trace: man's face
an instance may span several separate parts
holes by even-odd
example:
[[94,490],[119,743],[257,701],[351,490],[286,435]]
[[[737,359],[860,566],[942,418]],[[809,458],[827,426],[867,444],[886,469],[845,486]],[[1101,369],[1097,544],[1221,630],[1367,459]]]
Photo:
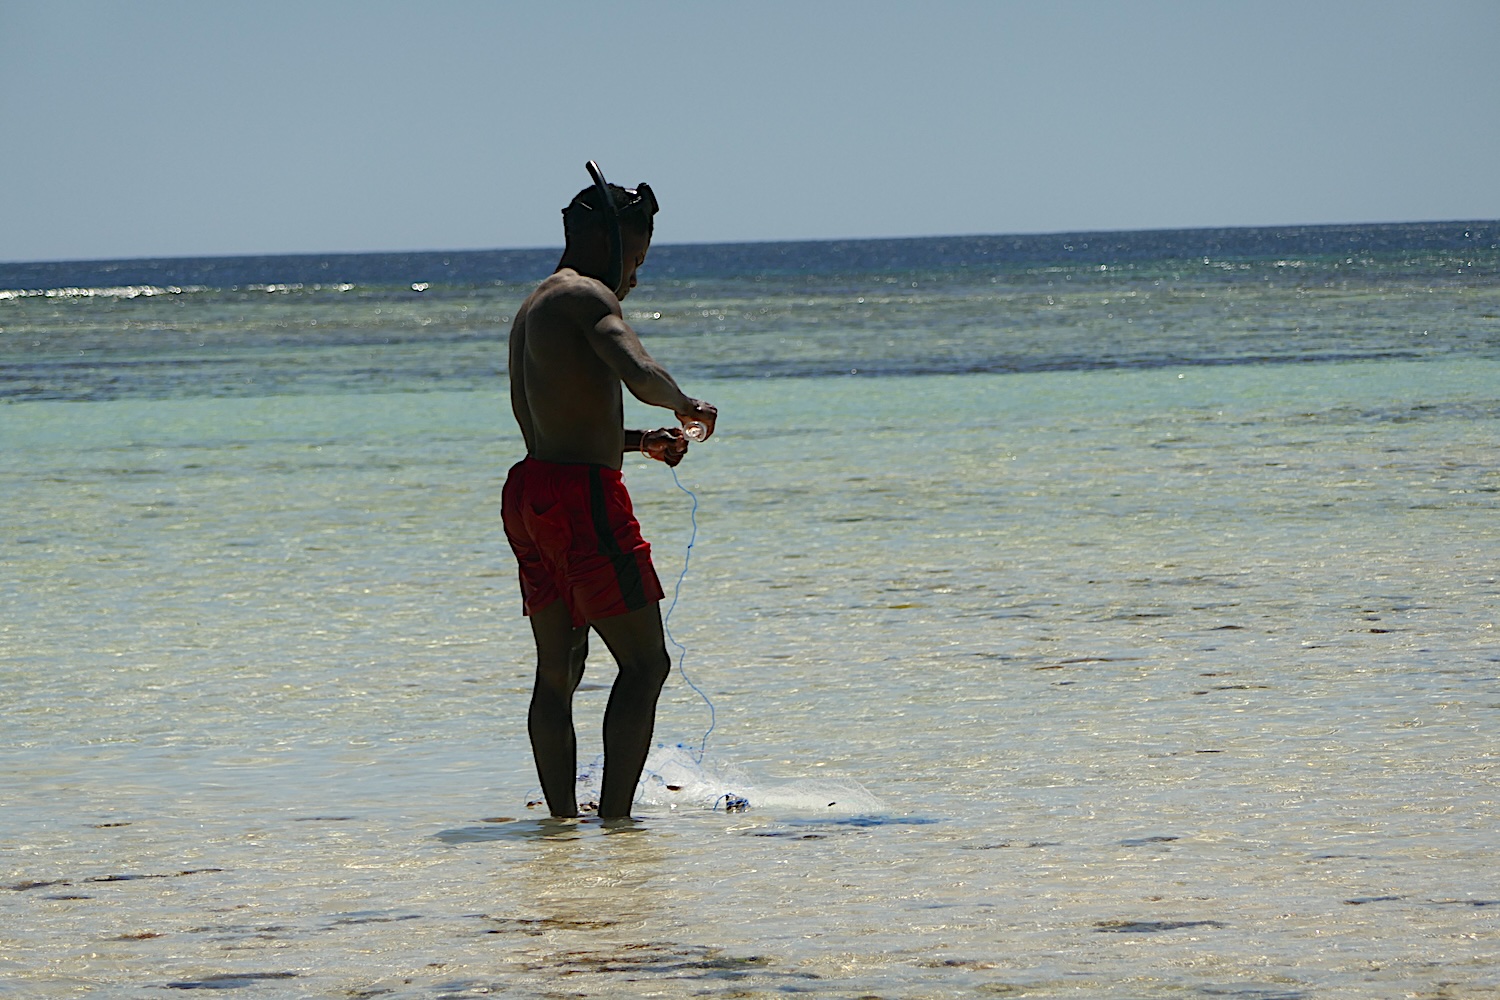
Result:
[[621,287],[616,296],[622,300],[637,284],[636,271],[644,264],[650,244],[650,236],[625,227],[621,232],[622,256],[622,270]]

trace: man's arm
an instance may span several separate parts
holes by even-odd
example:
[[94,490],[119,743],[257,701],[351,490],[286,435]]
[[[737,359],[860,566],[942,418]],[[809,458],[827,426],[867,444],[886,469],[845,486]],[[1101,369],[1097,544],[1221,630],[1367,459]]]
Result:
[[717,411],[712,405],[685,395],[671,376],[645,349],[634,330],[623,319],[618,301],[597,282],[590,279],[586,288],[570,302],[594,352],[620,379],[633,396],[644,403],[669,409],[683,422],[695,421],[706,426],[705,438],[711,435],[715,426]]
[[685,395],[671,376],[645,349],[635,332],[623,319],[618,300],[598,280],[580,277],[571,282],[559,304],[583,332],[590,348],[637,399],[644,403],[669,409],[684,423],[691,421],[703,424],[707,432],[704,437],[712,435],[718,411],[712,405]]
[[598,320],[589,330],[589,341],[595,352],[618,376],[629,391],[641,402],[670,409],[675,413],[691,415],[695,410],[697,402],[685,394],[666,370],[649,355],[633,330],[617,312],[611,312]]

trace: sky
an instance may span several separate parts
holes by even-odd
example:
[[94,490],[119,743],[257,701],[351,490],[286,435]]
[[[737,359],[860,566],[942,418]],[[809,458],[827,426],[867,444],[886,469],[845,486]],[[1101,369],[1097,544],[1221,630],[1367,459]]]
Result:
[[387,2],[383,0],[0,0],[0,261],[561,246],[560,207],[589,180],[583,163],[595,158],[615,184],[649,181],[662,203],[657,242],[686,243],[1500,218],[1500,3],[1495,0],[1053,0],[658,2]]

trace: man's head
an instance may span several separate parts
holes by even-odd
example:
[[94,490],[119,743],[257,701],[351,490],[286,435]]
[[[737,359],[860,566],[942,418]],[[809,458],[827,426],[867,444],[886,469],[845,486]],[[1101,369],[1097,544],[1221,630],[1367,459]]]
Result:
[[[654,229],[654,216],[658,209],[657,201],[649,185],[642,182],[637,189],[626,189],[610,183],[608,188],[622,231],[633,231],[649,240]],[[579,192],[563,210],[565,236],[570,244],[577,238],[587,237],[593,234],[607,234],[608,218],[599,188],[594,184]]]
[[[579,192],[563,211],[566,244],[564,259],[599,276],[606,270],[610,254],[610,222],[598,186],[592,186]],[[642,183],[634,190],[608,185],[620,229],[621,270],[620,285],[613,291],[622,300],[636,284],[635,272],[644,261],[651,239],[658,204],[649,185]]]

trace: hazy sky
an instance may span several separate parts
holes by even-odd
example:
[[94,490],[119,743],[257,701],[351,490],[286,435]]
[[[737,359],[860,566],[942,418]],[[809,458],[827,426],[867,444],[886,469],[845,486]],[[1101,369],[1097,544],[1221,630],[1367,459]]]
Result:
[[595,157],[616,184],[650,180],[662,202],[658,241],[685,242],[1500,218],[1500,3],[1495,0],[1132,0],[1117,2],[695,2],[629,3],[115,0],[0,0],[0,261],[254,253],[560,246],[560,207],[589,180],[582,164]]

